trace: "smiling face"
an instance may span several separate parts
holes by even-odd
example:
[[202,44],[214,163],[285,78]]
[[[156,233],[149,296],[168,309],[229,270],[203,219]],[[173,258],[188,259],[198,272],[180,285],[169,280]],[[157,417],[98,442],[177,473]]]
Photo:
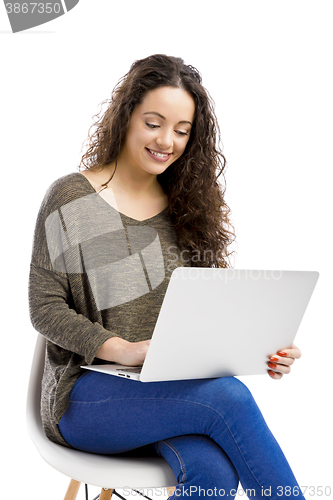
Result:
[[176,160],[182,155],[189,139],[195,111],[195,104],[191,95],[182,89],[170,87],[160,87],[147,93],[142,102],[134,108],[126,136],[125,144],[118,159],[118,163],[125,165],[129,168],[155,175],[162,173]]

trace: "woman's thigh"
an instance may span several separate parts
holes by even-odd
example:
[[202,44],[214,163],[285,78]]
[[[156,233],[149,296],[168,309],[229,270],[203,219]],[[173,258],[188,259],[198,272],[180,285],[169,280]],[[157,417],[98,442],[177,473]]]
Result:
[[[211,426],[220,418],[218,404],[232,420],[244,407],[244,399],[241,395],[246,389],[242,383],[231,377],[220,379],[192,380],[143,383],[94,372],[86,372],[76,383],[71,393],[69,407],[59,423],[59,428],[65,440],[75,448],[97,453],[119,453],[171,437],[188,434],[200,434],[209,435]],[[230,398],[234,398],[234,404],[230,403]]]

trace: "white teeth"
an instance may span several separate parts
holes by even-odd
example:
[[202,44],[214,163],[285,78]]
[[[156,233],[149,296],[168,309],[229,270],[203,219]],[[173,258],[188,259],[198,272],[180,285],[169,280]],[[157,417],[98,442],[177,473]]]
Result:
[[150,152],[156,156],[163,158],[167,157],[169,154],[164,154],[155,152],[149,149]]

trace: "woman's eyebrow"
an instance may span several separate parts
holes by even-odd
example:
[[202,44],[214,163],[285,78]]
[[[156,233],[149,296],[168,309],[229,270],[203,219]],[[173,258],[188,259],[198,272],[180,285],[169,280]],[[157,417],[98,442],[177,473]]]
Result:
[[[153,112],[147,112],[143,113],[143,115],[152,114],[157,116],[164,120],[167,119],[164,116],[157,112],[151,111]],[[192,125],[192,122],[186,120],[182,120],[177,123],[179,124],[183,123],[187,123],[191,125]]]

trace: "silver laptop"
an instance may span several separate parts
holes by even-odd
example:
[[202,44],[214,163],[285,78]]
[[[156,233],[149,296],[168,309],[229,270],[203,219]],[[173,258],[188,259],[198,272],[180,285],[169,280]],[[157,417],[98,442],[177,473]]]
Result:
[[144,382],[236,376],[267,373],[267,363],[271,355],[285,348],[291,347],[319,276],[319,272],[309,271],[278,271],[180,267],[173,271],[153,334],[144,363],[141,367],[130,367],[114,364],[81,366],[83,368]]

